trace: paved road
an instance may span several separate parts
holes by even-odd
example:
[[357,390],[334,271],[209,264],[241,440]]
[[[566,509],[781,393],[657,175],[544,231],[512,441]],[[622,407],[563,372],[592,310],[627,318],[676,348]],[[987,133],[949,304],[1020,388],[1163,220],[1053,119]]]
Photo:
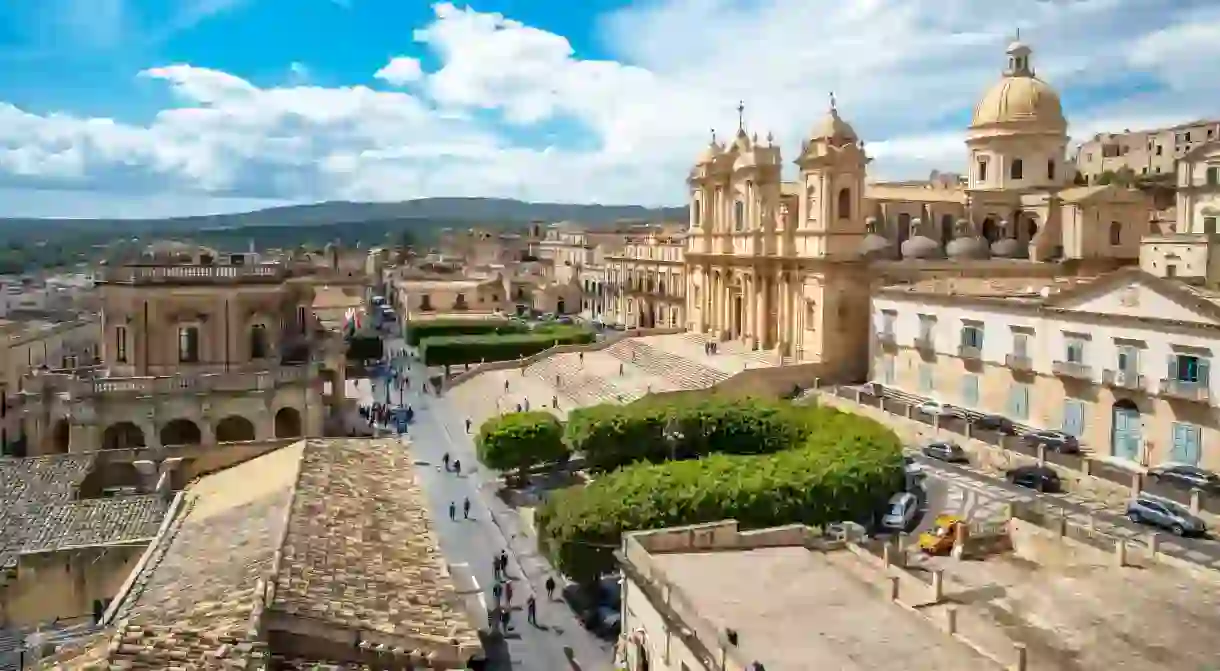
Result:
[[[1014,502],[1027,502],[1035,499],[1063,509],[1069,521],[1081,526],[1093,525],[1098,532],[1120,538],[1145,541],[1153,528],[1132,523],[1120,514],[1098,502],[1084,499],[1070,494],[1040,494],[977,471],[968,466],[944,463],[917,455],[916,459],[922,464],[928,476],[926,483],[929,505],[920,526],[922,531],[939,513],[955,514],[972,521],[987,521],[1003,518],[1005,505]],[[1160,532],[1160,549],[1165,553],[1220,570],[1220,543],[1214,538],[1177,538],[1166,532]]]
[[[408,432],[416,458],[417,475],[424,490],[443,551],[458,574],[469,573],[484,592],[484,602],[491,602],[490,588],[493,578],[492,557],[502,549],[508,549],[514,586],[513,630],[501,646],[488,649],[492,669],[521,669],[529,671],[568,671],[575,668],[592,671],[612,668],[612,645],[594,638],[579,623],[563,601],[547,602],[544,583],[551,570],[538,555],[531,538],[522,532],[519,517],[495,496],[497,474],[479,467],[471,439],[465,434],[464,417],[449,407],[448,400],[419,394],[423,373],[417,364],[411,374],[411,391],[403,394],[402,401],[416,408],[416,420]],[[531,592],[537,597],[539,627],[527,625],[523,604]],[[385,401],[384,386],[361,384],[361,402],[374,398]],[[462,475],[456,475],[440,467],[445,452],[462,462]],[[472,500],[471,520],[462,520],[461,508],[465,498]],[[447,515],[450,502],[456,503],[459,521],[451,521]],[[572,665],[564,648],[570,649],[578,665]],[[391,400],[399,401],[398,390],[391,388]],[[401,347],[401,341],[386,343],[391,347]],[[455,582],[464,583],[464,578],[455,576]]]

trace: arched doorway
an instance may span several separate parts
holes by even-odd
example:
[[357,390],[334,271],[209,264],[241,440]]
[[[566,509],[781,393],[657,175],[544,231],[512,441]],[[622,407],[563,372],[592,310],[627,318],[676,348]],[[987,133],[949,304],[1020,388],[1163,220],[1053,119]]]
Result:
[[943,214],[941,217],[940,230],[940,237],[942,244],[946,244],[954,239],[954,231],[955,221],[952,214]]
[[993,243],[997,241],[1002,233],[996,223],[995,219],[991,217],[988,217],[984,219],[982,226],[982,236],[986,239],[988,243]]
[[140,427],[130,421],[122,421],[109,426],[103,431],[102,449],[120,449],[142,447],[146,445],[144,433]]
[[245,417],[233,415],[224,418],[216,425],[216,439],[218,443],[237,442],[242,442],[255,440],[255,429],[253,423]]
[[51,432],[49,449],[52,454],[64,454],[68,453],[70,444],[70,425],[67,419],[60,419],[55,422]]
[[274,418],[274,430],[276,438],[293,438],[302,436],[302,421],[300,413],[294,408],[290,407],[285,407],[278,410]]
[[179,418],[169,422],[162,427],[159,434],[162,446],[189,445],[197,445],[202,443],[201,431],[197,424],[189,419]]
[[566,304],[564,299],[561,298],[556,301],[556,314],[561,315],[566,314]]
[[1113,456],[1133,461],[1138,461],[1142,442],[1142,422],[1139,409],[1135,403],[1128,399],[1118,399],[1112,406],[1111,440]]
[[897,227],[896,236],[899,246],[909,238],[911,233],[911,216],[907,213],[900,213],[897,218]]

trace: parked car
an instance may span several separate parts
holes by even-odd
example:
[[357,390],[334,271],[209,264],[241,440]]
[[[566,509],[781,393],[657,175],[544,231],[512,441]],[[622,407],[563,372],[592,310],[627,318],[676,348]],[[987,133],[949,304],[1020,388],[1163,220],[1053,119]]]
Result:
[[1148,476],[1155,481],[1184,489],[1192,489],[1197,488],[1209,493],[1220,494],[1220,475],[1191,465],[1171,463],[1157,466],[1149,469]]
[[1078,454],[1080,450],[1079,440],[1074,436],[1059,430],[1040,430],[1025,434],[1022,438],[1027,444],[1034,446],[1043,445],[1048,450],[1066,454]]
[[976,428],[995,431],[1007,435],[1015,435],[1016,429],[1012,421],[1002,415],[984,414],[973,419],[972,423]]
[[1207,530],[1205,523],[1179,504],[1143,493],[1131,500],[1127,508],[1127,517],[1134,523],[1150,525],[1168,530],[1178,536],[1196,536],[1205,535]]
[[949,418],[961,417],[963,414],[962,410],[954,406],[934,401],[926,401],[915,408],[918,412],[932,417]]
[[918,498],[908,492],[894,494],[890,499],[881,522],[884,528],[895,530],[905,530],[911,527],[918,511]]
[[904,456],[904,473],[908,488],[909,489],[920,484],[927,475],[923,466],[911,456]]
[[1052,469],[1046,466],[1034,465],[1016,467],[1006,472],[1006,477],[1012,484],[1036,490],[1042,492],[1057,492],[1061,490],[1061,481],[1057,473]]
[[947,441],[936,441],[924,445],[921,449],[922,454],[930,458],[951,463],[969,463],[969,458],[965,451],[958,444]]

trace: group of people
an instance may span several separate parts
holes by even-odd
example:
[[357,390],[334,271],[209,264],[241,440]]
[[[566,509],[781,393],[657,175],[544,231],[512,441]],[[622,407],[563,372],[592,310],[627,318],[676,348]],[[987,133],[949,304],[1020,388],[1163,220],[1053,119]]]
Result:
[[[506,551],[502,550],[499,554],[493,557],[494,580],[491,589],[493,601],[488,611],[489,628],[494,632],[506,633],[512,631],[511,617],[514,589],[512,580],[508,572],[508,557]],[[538,626],[536,597],[531,593],[527,598],[525,603],[527,623]],[[553,576],[548,576],[545,585],[548,600],[552,599],[557,585]]]

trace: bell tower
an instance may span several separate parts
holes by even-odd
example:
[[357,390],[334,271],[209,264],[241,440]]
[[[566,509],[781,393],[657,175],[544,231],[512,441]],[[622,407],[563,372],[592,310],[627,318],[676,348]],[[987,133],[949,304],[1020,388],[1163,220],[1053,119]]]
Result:
[[801,199],[794,239],[795,250],[798,256],[819,258],[848,257],[855,253],[866,232],[864,209],[864,188],[869,160],[853,128],[839,116],[835,96],[831,94],[829,111],[812,129],[796,162],[800,170]]

